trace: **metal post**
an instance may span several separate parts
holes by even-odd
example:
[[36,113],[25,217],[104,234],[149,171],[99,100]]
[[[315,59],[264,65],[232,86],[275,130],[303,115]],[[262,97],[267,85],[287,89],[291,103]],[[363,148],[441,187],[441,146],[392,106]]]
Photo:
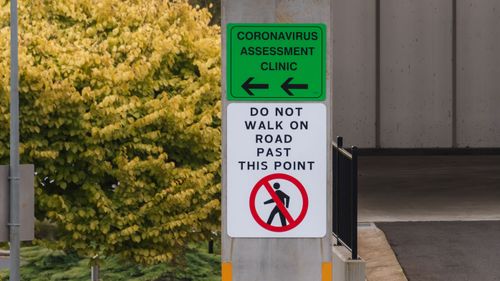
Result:
[[[336,216],[338,215],[336,199],[338,195],[338,190],[337,192],[338,186],[338,176],[337,169],[338,163],[337,146],[336,144],[332,144],[332,162],[333,160],[332,169],[333,182],[332,191],[332,232],[336,237],[338,230],[336,229],[338,217]],[[339,244],[338,237],[336,239],[336,244]]]
[[352,232],[351,230],[352,235],[351,239],[352,247],[352,259],[358,259],[357,250],[357,207],[358,201],[357,203],[358,193],[357,183],[358,173],[358,150],[356,146],[352,146],[352,161],[351,174],[352,178],[351,182],[352,186],[351,191],[352,189],[352,210],[351,214],[352,216],[351,220]]
[[92,257],[90,262],[91,264],[91,281],[100,281],[100,257],[98,254]]
[[98,264],[96,264],[91,266],[91,281],[100,281],[100,275],[99,277],[100,269]]
[[334,205],[332,209],[338,214],[332,218],[336,218],[334,224],[335,222],[336,228],[337,233],[336,234],[336,244],[337,246],[341,245],[340,240],[340,223],[341,217],[340,210],[341,212],[340,203],[340,194],[341,184],[340,180],[341,174],[341,170],[340,166],[342,165],[341,156],[339,149],[343,148],[343,139],[341,136],[337,136],[337,148],[335,149],[336,157],[336,166],[334,167],[335,171],[335,179],[336,186],[334,191],[335,197]]
[[337,138],[337,144],[338,148],[342,148],[343,146],[343,137],[339,136]]
[[20,281],[20,236],[19,231],[20,227],[19,210],[19,182],[20,178],[19,167],[19,106],[18,55],[18,25],[17,0],[11,0],[11,5],[10,9],[11,13],[10,23],[11,31],[11,64],[10,81],[11,85],[10,100],[10,185],[10,219],[9,223],[10,237],[10,281]]
[[214,241],[215,240],[211,239],[208,244],[208,252],[209,254],[213,254],[214,252]]

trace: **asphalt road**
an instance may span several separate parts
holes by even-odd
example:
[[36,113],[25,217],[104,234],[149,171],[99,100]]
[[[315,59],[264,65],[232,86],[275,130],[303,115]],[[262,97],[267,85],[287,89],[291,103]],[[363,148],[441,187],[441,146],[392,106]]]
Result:
[[364,222],[417,221],[455,221],[500,220],[500,155],[461,155],[457,156],[369,156],[361,157],[359,161],[359,221]]
[[471,221],[467,222],[407,222],[377,223],[378,227],[383,230],[401,265],[409,281],[495,281],[500,280],[499,254],[500,250],[500,221]]

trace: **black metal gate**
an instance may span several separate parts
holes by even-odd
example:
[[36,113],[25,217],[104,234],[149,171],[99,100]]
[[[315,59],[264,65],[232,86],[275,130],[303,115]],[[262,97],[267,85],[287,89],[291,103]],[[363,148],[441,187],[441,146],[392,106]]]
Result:
[[358,149],[354,146],[348,150],[343,148],[343,137],[337,137],[337,143],[333,143],[333,222],[333,235],[335,236],[337,245],[343,245],[351,251],[352,255],[352,259],[357,259],[357,200],[358,192],[357,187],[358,165]]

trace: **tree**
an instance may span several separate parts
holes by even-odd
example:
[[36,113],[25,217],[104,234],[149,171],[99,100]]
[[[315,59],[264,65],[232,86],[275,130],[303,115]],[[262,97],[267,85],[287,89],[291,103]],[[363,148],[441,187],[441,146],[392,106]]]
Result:
[[221,24],[221,0],[189,0],[189,2],[193,5],[198,5],[202,7],[210,9],[209,10],[209,11],[212,15],[211,23],[216,24]]
[[[38,180],[36,184],[37,217],[58,224],[60,236],[55,246],[64,249],[73,249],[83,256],[116,254],[146,264],[171,260],[188,242],[208,239],[219,228],[220,212],[220,49],[219,26],[209,25],[210,15],[206,9],[194,8],[184,0],[28,0],[20,2],[20,52],[21,162],[35,164]],[[1,43],[0,51],[0,162],[8,163],[9,44]],[[0,42],[9,42],[9,9],[7,0],[0,0]]]

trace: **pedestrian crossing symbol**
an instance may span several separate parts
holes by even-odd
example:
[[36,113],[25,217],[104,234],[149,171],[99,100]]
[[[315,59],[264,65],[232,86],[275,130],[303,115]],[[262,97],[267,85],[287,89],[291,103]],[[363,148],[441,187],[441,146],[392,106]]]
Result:
[[229,237],[256,238],[314,238],[327,236],[327,182],[327,145],[326,105],[318,103],[230,103],[227,108],[227,171],[227,200],[226,227]]
[[[259,225],[265,229],[274,232],[286,232],[298,226],[303,220],[307,213],[308,205],[308,198],[307,193],[303,185],[295,178],[287,174],[279,173],[275,173],[267,176],[258,181],[255,185],[250,195],[249,205],[252,216]],[[262,198],[263,195],[271,198],[263,202],[257,199]],[[260,197],[258,193],[263,193]]]

